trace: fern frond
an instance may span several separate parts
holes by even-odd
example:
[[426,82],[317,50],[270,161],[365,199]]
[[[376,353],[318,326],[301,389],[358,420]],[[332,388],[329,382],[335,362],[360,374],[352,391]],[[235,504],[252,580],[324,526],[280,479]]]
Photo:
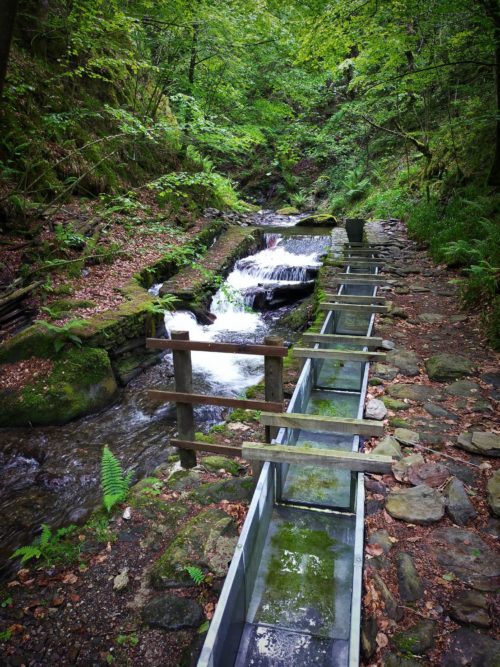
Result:
[[185,569],[188,573],[196,585],[201,585],[205,579],[205,576],[203,572],[200,567],[194,566],[186,566]]
[[42,529],[39,542],[40,546],[40,550],[43,552],[49,544],[52,536],[51,527],[50,529],[49,525],[44,523],[41,527]]
[[21,557],[21,565],[33,558],[39,559],[42,553],[39,547],[35,545],[29,545],[18,548],[11,556],[10,559]]
[[129,489],[132,476],[132,471],[125,475],[117,458],[106,445],[103,450],[101,465],[101,482],[103,490],[103,502],[108,512],[110,511],[115,504],[125,499]]

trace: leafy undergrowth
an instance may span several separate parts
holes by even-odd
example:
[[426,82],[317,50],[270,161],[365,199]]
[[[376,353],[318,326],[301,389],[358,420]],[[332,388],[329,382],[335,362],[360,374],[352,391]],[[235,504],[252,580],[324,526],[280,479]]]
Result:
[[[204,468],[202,455],[196,473],[196,483],[171,473],[177,466],[178,456],[174,456],[150,477],[139,482],[109,517],[105,511],[98,511],[85,526],[72,529],[71,534],[58,544],[57,559],[49,548],[43,548],[39,558],[27,562],[0,591],[0,661],[4,664],[48,664],[69,665],[86,663],[175,667],[180,664],[192,645],[202,640],[214,612],[223,581],[187,562],[185,566],[193,585],[167,591],[180,598],[191,598],[202,607],[205,619],[198,628],[166,632],[143,624],[140,609],[158,593],[149,588],[149,573],[153,564],[172,542],[188,520],[206,509],[217,508],[229,515],[240,530],[246,514],[247,501],[221,499],[217,502],[203,502],[195,491],[248,473],[248,466],[240,459],[235,459],[236,466],[232,474],[222,468],[214,472],[209,458]],[[210,441],[236,444],[244,439],[262,439],[261,428],[251,415],[238,415],[248,421],[233,421],[212,431]],[[114,588],[117,576],[125,571],[128,582],[122,591]],[[131,509],[129,519],[123,518],[126,505]]]

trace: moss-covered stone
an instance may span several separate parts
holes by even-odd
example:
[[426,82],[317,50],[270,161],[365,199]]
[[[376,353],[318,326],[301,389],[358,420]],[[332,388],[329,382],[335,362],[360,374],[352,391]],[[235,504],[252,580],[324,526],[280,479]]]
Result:
[[[117,386],[108,355],[106,351],[92,348],[78,348],[72,347],[55,356],[53,369],[47,377],[29,383],[19,390],[1,390],[2,409],[0,419],[0,426],[11,426],[63,424],[73,419],[102,409],[114,399],[117,391]],[[46,357],[55,354],[49,349]]]
[[338,222],[334,216],[330,214],[314,214],[301,219],[299,223],[300,226],[312,226],[329,227],[333,227],[337,226]]
[[383,402],[386,407],[391,410],[397,411],[404,410],[408,409],[410,406],[403,401],[395,399],[388,397],[383,397]]
[[251,478],[247,477],[241,477],[239,478],[223,480],[218,482],[203,484],[196,490],[192,492],[190,497],[194,501],[204,505],[221,502],[223,500],[227,500],[231,502],[249,501],[252,493],[253,484]]
[[208,456],[203,458],[201,462],[204,467],[213,472],[217,472],[222,469],[232,474],[232,475],[237,476],[242,468],[237,462],[228,458],[221,456]]
[[202,512],[187,522],[185,526],[154,565],[150,574],[151,582],[154,588],[159,589],[193,585],[193,582],[185,566],[195,566],[207,571],[211,571],[217,576],[224,576],[233,553],[237,540],[237,531],[235,521],[220,509],[210,509]]

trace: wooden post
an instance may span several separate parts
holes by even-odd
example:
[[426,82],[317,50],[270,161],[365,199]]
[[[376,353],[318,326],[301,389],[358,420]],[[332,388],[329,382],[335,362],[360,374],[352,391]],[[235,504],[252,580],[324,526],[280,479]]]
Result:
[[[273,357],[265,356],[265,400],[271,402],[282,402],[284,398],[283,387],[283,359],[280,357]],[[283,346],[283,338],[276,336],[267,336],[264,340],[265,345],[275,346],[279,347]],[[254,485],[257,483],[263,464],[262,462],[256,461],[252,461],[252,468]],[[265,426],[265,433],[266,442],[271,443],[272,439],[276,437],[279,429],[273,426]]]
[[[190,351],[173,350],[173,360],[175,384],[175,390],[179,392],[192,393],[192,364]],[[176,404],[178,431],[178,440],[194,441],[195,436],[193,404],[177,402]],[[183,468],[193,468],[196,464],[196,455],[195,451],[180,449],[180,461]],[[171,332],[171,338],[174,340],[189,340],[189,332],[185,331]]]
[[[283,359],[280,357],[271,357],[265,356],[265,401],[282,403],[284,399],[283,386]],[[276,336],[267,336],[264,341],[264,344],[279,347],[283,346],[283,338]],[[266,426],[266,442],[271,443],[272,439],[276,437],[279,429],[278,428]]]

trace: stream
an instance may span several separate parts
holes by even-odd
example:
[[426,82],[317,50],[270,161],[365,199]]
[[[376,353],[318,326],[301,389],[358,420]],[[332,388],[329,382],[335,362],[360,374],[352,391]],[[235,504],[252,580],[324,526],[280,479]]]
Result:
[[[175,432],[175,404],[154,404],[147,398],[146,389],[172,387],[172,365],[169,353],[156,365],[131,382],[120,394],[118,402],[101,413],[75,421],[63,426],[5,429],[0,429],[0,575],[6,575],[12,567],[9,556],[17,546],[30,543],[42,523],[55,527],[84,521],[101,501],[99,475],[102,447],[107,443],[125,468],[134,470],[136,480],[148,474],[164,461],[173,452],[166,442]],[[330,237],[322,230],[294,228],[301,216],[281,216],[265,211],[255,215],[253,225],[265,227],[263,249],[238,261],[221,288],[214,296],[210,308],[216,319],[212,325],[200,325],[190,312],[165,313],[166,330],[188,330],[192,339],[224,342],[261,343],[265,335],[280,335],[288,342],[293,342],[294,334],[281,321],[299,299],[312,291],[321,256],[328,249]],[[263,358],[240,355],[192,352],[194,392],[230,396],[241,396],[245,389],[261,380],[263,373]],[[195,408],[196,428],[202,432],[221,420],[224,409],[207,406]]]

